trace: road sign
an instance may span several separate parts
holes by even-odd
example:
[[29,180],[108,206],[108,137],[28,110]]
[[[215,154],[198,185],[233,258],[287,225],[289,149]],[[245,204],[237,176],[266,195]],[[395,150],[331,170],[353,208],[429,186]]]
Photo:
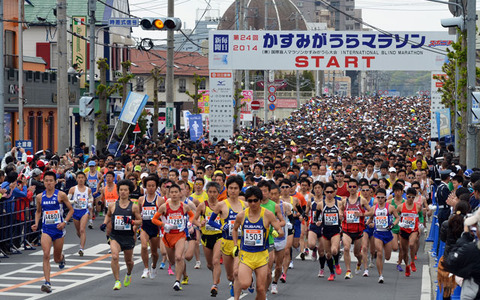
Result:
[[273,102],[277,101],[276,100],[276,96],[272,94],[268,96],[268,101]]
[[110,18],[108,24],[111,27],[138,27],[139,25],[139,20],[135,18]]
[[271,84],[268,88],[269,93],[273,94],[274,93],[276,92],[276,87],[272,85]]
[[[15,143],[15,147],[19,148],[21,148],[25,149],[26,154],[29,155],[33,155],[33,141],[31,140],[16,140]],[[17,153],[17,159],[20,160],[21,160],[22,156],[19,150]]]
[[274,111],[276,108],[275,104],[271,103],[270,105],[269,103],[269,109],[270,111]]
[[260,107],[260,102],[257,100],[255,100],[251,102],[251,109],[254,110],[258,110]]

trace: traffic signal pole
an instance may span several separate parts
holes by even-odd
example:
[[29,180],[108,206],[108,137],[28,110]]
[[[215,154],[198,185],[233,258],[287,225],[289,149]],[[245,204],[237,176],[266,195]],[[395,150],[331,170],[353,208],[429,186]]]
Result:
[[[166,124],[165,133],[171,137],[173,137],[173,118],[174,96],[174,72],[173,68],[174,62],[174,34],[173,30],[167,30],[167,50],[166,73]],[[174,0],[168,0],[168,8],[167,17],[174,17]]]
[[[95,98],[95,18],[96,4],[96,0],[89,0],[89,29],[90,33],[89,37],[90,41],[90,61],[89,66],[90,64],[89,73],[89,96]],[[90,127],[89,128],[89,145],[91,146],[95,144],[94,124],[95,112],[88,118]],[[92,154],[95,155],[95,153]]]

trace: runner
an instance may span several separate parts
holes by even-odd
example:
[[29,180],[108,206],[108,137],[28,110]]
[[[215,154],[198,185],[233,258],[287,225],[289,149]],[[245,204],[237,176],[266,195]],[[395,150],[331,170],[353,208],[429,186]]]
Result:
[[[363,277],[369,277],[369,272],[368,268],[373,266],[373,261],[375,258],[375,247],[373,234],[374,232],[374,223],[369,223],[370,216],[365,216],[365,225],[364,234],[362,238],[362,250],[363,262],[364,270]],[[371,196],[371,188],[366,179],[362,179],[360,194],[363,198],[367,199],[370,207],[374,207],[376,203],[375,198]],[[361,272],[361,268],[357,265],[355,274],[359,274]],[[369,256],[369,251],[370,253],[370,259]]]
[[207,268],[212,271],[213,283],[210,291],[212,297],[216,297],[218,293],[218,284],[220,283],[221,269],[220,261],[221,253],[221,244],[222,234],[220,221],[220,217],[216,218],[215,222],[219,226],[213,227],[207,223],[216,207],[218,206],[218,195],[220,194],[221,188],[219,184],[215,182],[208,182],[206,187],[208,198],[207,200],[200,203],[196,210],[195,219],[198,220],[201,216],[201,228],[202,234],[201,241],[203,246],[203,250],[207,263]]
[[[160,239],[159,236],[159,228],[152,223],[152,219],[156,212],[157,212],[160,201],[160,197],[156,193],[158,186],[158,176],[149,176],[144,178],[143,185],[146,190],[145,196],[141,196],[138,201],[139,210],[140,210],[142,218],[142,223],[140,236],[141,244],[141,255],[144,266],[143,272],[141,276],[142,279],[149,277],[153,279],[157,276],[157,263],[159,258],[158,251]],[[149,265],[148,246],[150,246],[152,261],[151,268]]]
[[[274,277],[272,281],[271,290],[272,294],[278,294],[278,286],[277,284],[279,279],[282,274],[282,270],[285,252],[285,248],[287,244],[287,238],[284,234],[284,236],[274,238],[274,255],[269,258],[269,263],[274,256],[275,264],[275,268]],[[276,185],[271,185],[270,196],[271,200],[275,202],[280,208],[283,219],[285,222],[284,226],[282,226],[284,233],[287,233],[293,237],[293,227],[289,220],[292,216],[292,208],[291,204],[280,199],[280,188]],[[290,231],[288,228],[290,224]]]
[[[401,240],[400,235],[400,227],[398,223],[392,227],[391,231],[393,236],[392,249],[394,251],[399,251],[399,257],[397,263],[397,271],[402,272],[404,271],[401,265],[403,258],[403,249],[399,245]],[[393,185],[393,194],[394,192],[393,198],[389,203],[394,206],[396,210],[401,204],[405,202],[405,200],[403,197],[403,186],[398,183]]]
[[[416,251],[416,240],[418,236],[419,216],[421,212],[421,209],[414,201],[417,195],[416,189],[411,188],[407,188],[407,201],[398,206],[397,211],[402,220],[399,224],[400,228],[400,243],[402,248],[404,261],[406,266],[405,275],[407,277],[411,276],[411,271],[416,272],[417,270],[414,260]],[[409,251],[410,253],[410,259],[409,258]],[[411,261],[411,264],[408,262]]]
[[[314,220],[316,222],[316,226],[322,226],[323,245],[326,253],[326,260],[330,273],[328,281],[335,281],[335,273],[340,276],[342,272],[339,262],[340,238],[341,227],[340,222],[343,216],[343,212],[341,209],[341,197],[335,195],[336,191],[335,183],[330,182],[326,184],[324,189],[325,197],[322,202],[317,204]],[[321,275],[319,272],[319,277],[323,277]]]
[[357,269],[361,266],[362,258],[361,246],[362,242],[363,231],[365,228],[365,223],[364,219],[366,215],[371,215],[372,213],[367,199],[357,196],[358,182],[354,179],[350,178],[348,185],[348,188],[350,196],[343,200],[341,205],[344,216],[342,224],[342,229],[344,233],[342,240],[343,240],[344,250],[344,258],[346,270],[345,279],[352,279],[351,268],[350,248],[353,242],[354,248],[354,254],[357,259]]
[[[115,173],[112,171],[108,171],[105,175],[105,185],[101,193],[101,201],[98,203],[100,207],[104,204],[104,210],[108,212],[108,207],[116,202],[119,197],[118,190],[116,185],[114,182],[115,177]],[[101,212],[101,208],[99,208],[100,210],[99,211]]]
[[[240,190],[243,185],[243,180],[239,175],[229,177],[226,184],[226,188],[228,192],[228,199],[221,201],[215,206],[208,222],[208,225],[218,229],[222,229],[222,243],[221,248],[223,260],[223,264],[225,268],[227,278],[230,282],[230,293],[233,298],[234,295],[234,282],[236,278],[234,276],[238,267],[238,257],[234,256],[234,247],[239,245],[233,244],[232,230],[237,214],[245,209],[245,203],[239,199]],[[221,228],[216,221],[218,215],[221,219]],[[219,175],[214,178],[218,179]]]
[[95,218],[96,212],[97,214],[99,210],[95,211],[96,204],[95,206],[96,201],[101,194],[99,191],[99,185],[102,181],[102,176],[100,172],[99,171],[100,167],[96,167],[96,162],[92,159],[88,164],[87,180],[87,184],[88,186],[91,190],[94,200],[93,206],[89,208],[90,213],[89,218],[89,222],[88,227],[89,229],[93,229],[93,221]]
[[[169,189],[169,199],[165,204],[161,205],[159,209],[152,219],[153,224],[163,227],[165,231],[163,241],[166,247],[167,254],[170,262],[175,264],[175,275],[176,279],[173,288],[176,292],[182,290],[180,282],[185,266],[184,257],[186,236],[185,229],[187,226],[187,221],[184,216],[188,213],[191,222],[198,226],[200,224],[194,219],[194,215],[189,206],[184,204],[182,201],[182,195],[180,185],[172,184]],[[164,217],[165,222],[160,221],[160,217]]]
[[262,300],[266,298],[266,283],[267,273],[271,271],[268,268],[268,243],[269,227],[273,226],[276,231],[272,231],[272,235],[280,237],[284,234],[279,222],[273,213],[260,206],[260,202],[263,197],[261,190],[255,186],[248,189],[245,194],[246,201],[248,202],[249,206],[245,211],[241,212],[237,215],[233,228],[233,244],[237,245],[239,235],[237,230],[241,229],[242,234],[239,252],[236,245],[233,250],[235,256],[239,255],[238,278],[235,282],[235,300],[240,299],[241,290],[246,289],[252,284],[252,273],[255,272],[256,278],[256,299]]
[[[376,202],[373,216],[369,220],[367,224],[374,223],[375,228],[373,236],[374,235],[376,254],[376,264],[379,275],[378,283],[382,284],[384,283],[383,268],[383,254],[385,251],[385,260],[389,260],[391,256],[393,240],[393,236],[391,232],[392,227],[398,224],[399,218],[397,211],[393,205],[386,203],[386,190],[381,188],[377,189]],[[395,220],[392,224],[392,216],[395,216]]]
[[131,284],[131,274],[134,266],[133,257],[133,250],[135,246],[135,234],[133,230],[133,225],[141,226],[142,222],[142,218],[138,206],[133,204],[129,198],[129,194],[133,191],[133,184],[128,180],[120,180],[117,185],[119,197],[118,201],[109,206],[103,223],[100,228],[103,232],[106,230],[112,257],[111,262],[111,266],[115,282],[113,290],[119,290],[122,286],[120,280],[119,254],[123,251],[127,270],[124,280],[124,286],[127,287]]
[[309,211],[309,217],[308,246],[312,253],[312,260],[315,261],[317,257],[317,251],[318,253],[320,266],[319,270],[318,277],[324,277],[324,269],[326,260],[322,238],[322,227],[317,225],[314,219],[317,208],[318,205],[323,202],[325,197],[323,193],[324,187],[324,183],[320,181],[313,182],[313,194],[314,196],[311,201],[308,201],[307,211]]
[[68,198],[70,202],[73,206],[74,212],[73,216],[74,224],[76,229],[77,235],[80,239],[80,248],[78,252],[79,256],[83,256],[85,247],[86,239],[86,234],[85,230],[89,216],[89,210],[92,206],[93,201],[93,197],[91,189],[85,185],[86,181],[86,176],[84,172],[79,172],[76,176],[77,185],[71,188],[68,193]]
[[[45,281],[41,288],[41,292],[51,293],[52,289],[50,281],[50,274],[51,270],[50,261],[50,252],[53,244],[53,256],[55,263],[58,263],[60,270],[64,268],[66,263],[63,248],[65,232],[65,227],[67,223],[72,218],[74,211],[68,199],[67,195],[63,192],[55,189],[56,179],[56,174],[50,171],[46,171],[43,177],[45,187],[45,191],[41,194],[36,195],[36,205],[35,222],[31,227],[32,231],[36,231],[41,217],[42,219],[42,229],[41,242],[43,253],[43,270]],[[68,210],[67,216],[63,219],[63,214],[62,203]]]

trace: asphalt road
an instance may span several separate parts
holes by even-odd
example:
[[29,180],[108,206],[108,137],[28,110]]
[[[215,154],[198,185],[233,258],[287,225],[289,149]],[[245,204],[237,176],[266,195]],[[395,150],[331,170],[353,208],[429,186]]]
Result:
[[[42,293],[39,288],[43,282],[42,261],[42,252],[40,248],[23,252],[23,253],[0,259],[0,300],[17,299],[69,299],[73,300],[104,299],[146,299],[151,296],[160,299],[210,299],[211,273],[206,267],[205,261],[202,257],[202,267],[198,270],[193,269],[194,261],[187,264],[190,281],[180,292],[175,292],[172,288],[174,277],[168,275],[166,270],[160,270],[155,280],[140,278],[143,270],[140,255],[140,247],[137,243],[134,253],[135,266],[133,271],[132,284],[117,291],[112,290],[114,282],[110,267],[110,259],[104,233],[97,229],[101,221],[97,219],[95,223],[96,229],[91,230],[87,229],[87,244],[84,257],[79,257],[77,253],[79,246],[73,223],[68,225],[64,248],[67,264],[65,270],[59,270],[57,265],[52,261],[52,284],[53,292],[49,294]],[[398,253],[393,253],[392,258],[384,267],[385,284],[377,284],[378,274],[375,267],[370,269],[370,277],[361,277],[361,273],[348,280],[343,279],[345,270],[334,282],[328,282],[326,278],[317,278],[319,262],[295,260],[293,269],[288,272],[287,283],[278,283],[279,295],[266,294],[268,299],[318,299],[319,297],[327,299],[353,299],[357,300],[386,299],[430,299],[430,280],[428,276],[428,254],[419,252],[417,264],[418,271],[407,279],[404,274],[397,271],[395,263]],[[217,299],[229,299],[230,295],[225,274],[223,270]],[[247,292],[242,295],[242,299],[254,299],[255,295]],[[122,281],[126,272],[124,263],[120,274]],[[343,260],[341,265],[344,270]]]

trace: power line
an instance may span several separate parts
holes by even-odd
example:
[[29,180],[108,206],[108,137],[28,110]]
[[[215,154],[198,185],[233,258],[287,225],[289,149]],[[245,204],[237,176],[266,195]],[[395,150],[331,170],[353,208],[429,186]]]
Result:
[[141,19],[140,17],[133,15],[127,12],[125,12],[113,6],[108,4],[101,0],[98,0],[96,1],[116,11],[126,15],[130,17],[137,18],[137,19]]

